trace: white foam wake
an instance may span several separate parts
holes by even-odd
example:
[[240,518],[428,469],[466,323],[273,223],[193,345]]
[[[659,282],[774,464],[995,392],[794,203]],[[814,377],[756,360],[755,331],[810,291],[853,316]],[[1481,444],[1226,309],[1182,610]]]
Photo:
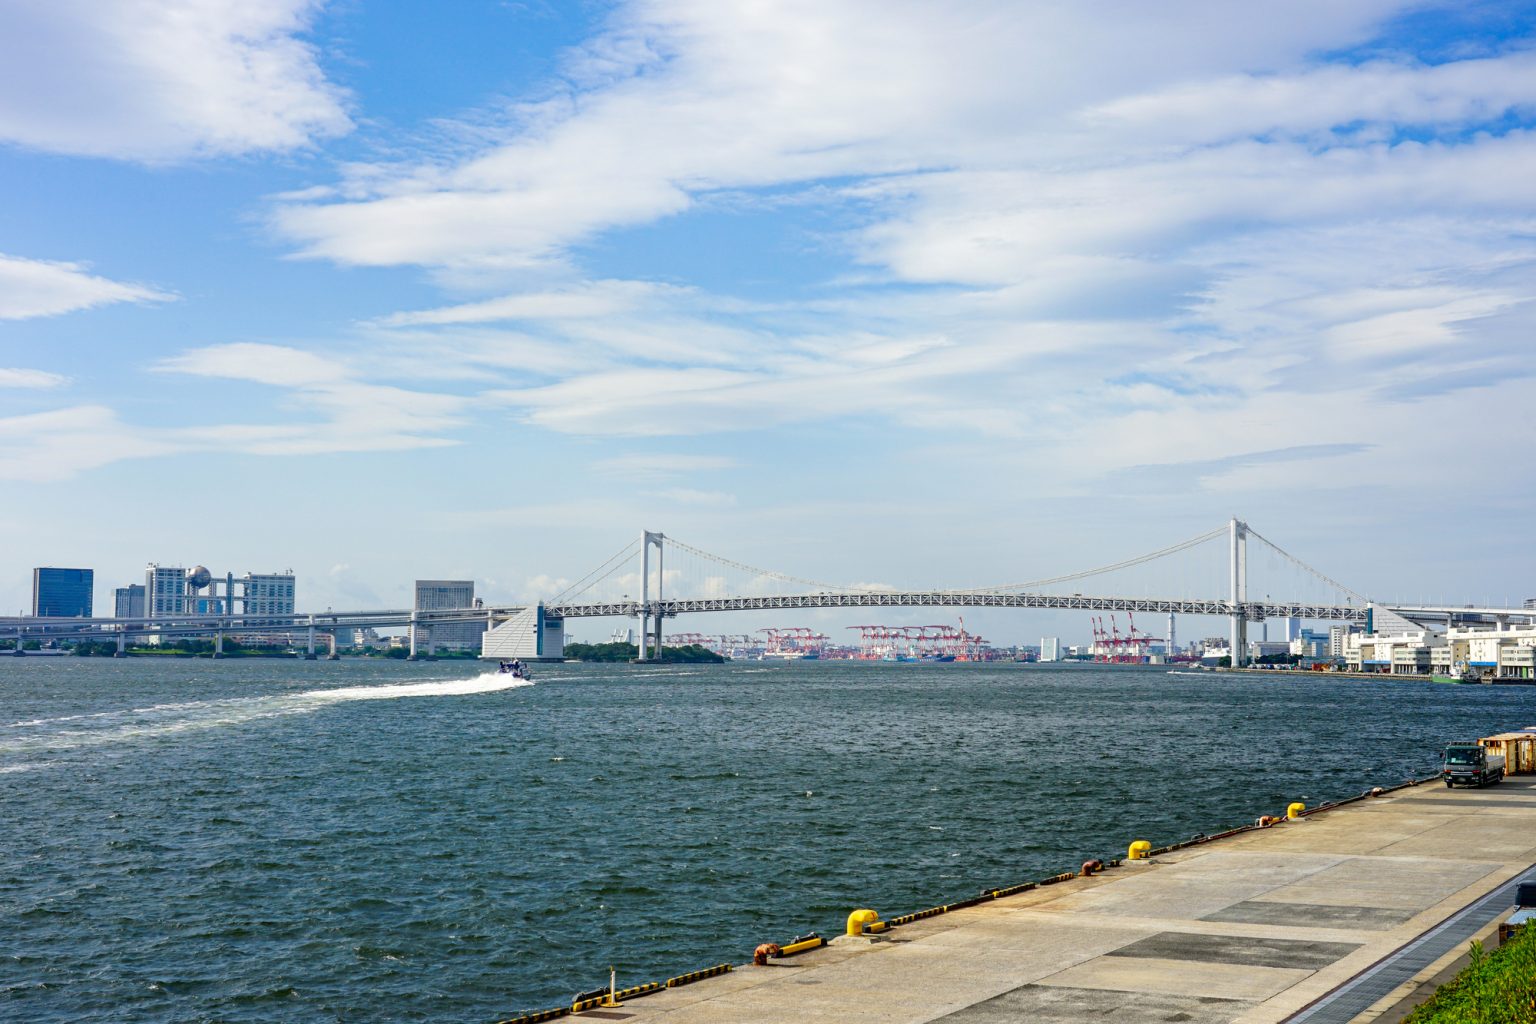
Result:
[[[0,733],[0,756],[68,750],[244,724],[255,720],[304,714],[351,701],[464,696],[532,686],[532,680],[513,679],[507,674],[491,672],[464,679],[343,687],[250,697],[165,704],[126,710],[13,722]],[[0,766],[7,773],[47,766],[41,762]]]

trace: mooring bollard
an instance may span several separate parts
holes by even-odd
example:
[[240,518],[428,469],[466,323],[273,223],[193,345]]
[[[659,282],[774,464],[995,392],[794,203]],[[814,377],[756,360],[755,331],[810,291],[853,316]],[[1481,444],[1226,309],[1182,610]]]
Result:
[[1306,805],[1301,802],[1293,802],[1288,805],[1286,816],[1288,820],[1293,820],[1299,818],[1306,809]]
[[1128,860],[1136,860],[1147,859],[1152,848],[1150,842],[1145,840],[1138,840],[1131,843],[1128,849]]
[[866,927],[879,919],[878,913],[874,910],[865,908],[853,911],[847,918],[846,934],[850,936],[856,936],[864,934]]

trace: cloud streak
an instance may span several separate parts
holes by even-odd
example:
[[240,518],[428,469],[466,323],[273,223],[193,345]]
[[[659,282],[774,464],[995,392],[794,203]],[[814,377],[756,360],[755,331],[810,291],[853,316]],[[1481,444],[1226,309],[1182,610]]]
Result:
[[0,320],[18,320],[59,315],[116,303],[147,303],[169,301],[176,297],[171,294],[141,285],[122,283],[91,274],[82,263],[39,260],[0,254]]
[[293,149],[351,130],[344,93],[324,77],[315,48],[301,39],[320,5],[319,0],[265,0],[261,4],[227,0],[16,0],[0,8],[0,139],[41,151],[152,163]]

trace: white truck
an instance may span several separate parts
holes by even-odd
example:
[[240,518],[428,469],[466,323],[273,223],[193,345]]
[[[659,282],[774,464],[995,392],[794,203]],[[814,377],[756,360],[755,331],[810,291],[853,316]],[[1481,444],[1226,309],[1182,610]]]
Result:
[[1442,776],[1448,789],[1456,784],[1481,786],[1502,781],[1505,774],[1505,757],[1501,754],[1489,754],[1485,748],[1477,743],[1452,743],[1446,747],[1444,752]]

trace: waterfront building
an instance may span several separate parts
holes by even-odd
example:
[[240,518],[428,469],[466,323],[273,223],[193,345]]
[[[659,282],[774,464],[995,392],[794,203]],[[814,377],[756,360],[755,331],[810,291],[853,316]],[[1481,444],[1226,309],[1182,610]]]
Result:
[[1297,656],[1313,658],[1325,658],[1329,656],[1330,642],[1330,634],[1303,628],[1290,642],[1290,653]]
[[77,618],[92,617],[94,576],[92,569],[45,567],[33,569],[33,585],[32,616],[41,616]]
[[1039,662],[1055,662],[1061,659],[1060,639],[1056,637],[1043,637],[1040,642]]
[[234,582],[242,586],[242,596],[239,600],[241,613],[250,617],[249,622],[259,624],[264,621],[261,616],[291,617],[295,611],[295,575],[291,569],[281,573],[258,574],[248,573],[241,579]]
[[1348,639],[1351,635],[1359,632],[1359,627],[1349,624],[1330,626],[1329,633],[1328,657],[1345,660],[1347,652]]
[[1446,639],[1443,634],[1388,610],[1372,606],[1368,620],[1372,631],[1348,635],[1345,645],[1345,661],[1353,671],[1380,672],[1401,675],[1427,674],[1431,668],[1433,648],[1446,646]]
[[146,598],[146,587],[138,584],[131,584],[125,587],[119,587],[114,590],[114,616],[118,618],[141,618],[145,616]]
[[[474,580],[416,580],[415,585],[415,600],[412,608],[418,611],[461,609],[480,607],[474,596]],[[460,650],[479,649],[487,623],[482,620],[459,623],[445,623],[432,626],[430,636],[434,647]]]
[[1452,627],[1446,634],[1445,668],[1456,673],[1462,665],[1479,674],[1509,679],[1536,679],[1536,625],[1510,625],[1492,627]]
[[144,606],[146,617],[156,618],[186,614],[188,610],[187,570],[182,566],[164,566],[151,562],[146,568]]
[[1346,648],[1346,663],[1351,670],[1399,675],[1442,675],[1459,676],[1466,672],[1486,678],[1519,679],[1536,679],[1536,625],[1506,625],[1490,627],[1470,625],[1449,627],[1445,632],[1424,628],[1350,634]]

